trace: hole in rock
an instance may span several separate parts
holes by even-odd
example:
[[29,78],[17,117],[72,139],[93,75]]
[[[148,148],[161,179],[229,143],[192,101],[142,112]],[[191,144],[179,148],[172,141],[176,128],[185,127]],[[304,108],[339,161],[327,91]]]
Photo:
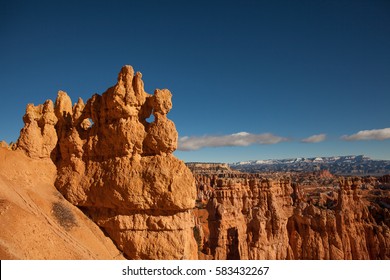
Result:
[[89,128],[91,128],[94,124],[93,120],[91,118],[87,119],[89,120],[90,124]]
[[149,123],[154,122],[155,118],[153,114],[151,114],[150,117],[149,117],[145,120]]

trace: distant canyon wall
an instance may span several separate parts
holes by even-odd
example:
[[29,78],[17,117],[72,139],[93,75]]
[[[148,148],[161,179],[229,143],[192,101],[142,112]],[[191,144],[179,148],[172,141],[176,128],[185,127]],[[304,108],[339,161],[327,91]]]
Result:
[[257,174],[225,175],[219,177],[215,175],[201,175],[196,175],[198,193],[197,230],[201,236],[197,239],[201,258],[206,259],[390,259],[390,235],[389,188],[386,189],[364,183],[361,178],[339,178],[338,189],[331,187],[326,188],[306,189],[295,183],[291,182],[291,178],[263,178]]

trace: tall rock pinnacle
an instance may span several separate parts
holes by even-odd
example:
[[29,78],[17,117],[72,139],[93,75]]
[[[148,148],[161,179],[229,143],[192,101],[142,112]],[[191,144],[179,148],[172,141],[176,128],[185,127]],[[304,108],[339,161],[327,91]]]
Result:
[[[95,94],[85,103],[80,99],[73,107],[68,95],[64,91],[59,92],[55,105],[50,101],[38,106],[28,105],[24,118],[25,124],[18,141],[18,147],[32,157],[52,158],[57,167],[56,188],[72,203],[80,207],[100,226],[104,229],[129,259],[197,259],[197,247],[193,234],[194,220],[191,212],[194,207],[196,191],[194,178],[185,164],[172,155],[177,146],[178,135],[174,123],[166,117],[172,107],[171,94],[168,89],[156,90],[153,96],[145,92],[141,72],[134,73],[132,66],[124,66],[119,73],[117,84],[109,89],[101,95]],[[155,118],[150,124],[147,120],[152,113]]]

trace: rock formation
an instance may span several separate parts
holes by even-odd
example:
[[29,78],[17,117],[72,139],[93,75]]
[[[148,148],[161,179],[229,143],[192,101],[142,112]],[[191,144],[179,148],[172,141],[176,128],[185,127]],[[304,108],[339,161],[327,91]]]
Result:
[[239,171],[235,171],[230,168],[228,164],[224,163],[205,163],[187,162],[186,164],[189,169],[194,173],[211,174],[221,176],[219,175],[225,174],[229,174],[229,176],[234,173],[240,173]]
[[110,238],[106,237],[99,227],[89,219],[76,207],[70,203],[55,189],[54,184],[56,176],[56,167],[50,159],[34,159],[27,157],[22,151],[12,151],[7,148],[0,147],[0,259],[71,259],[102,259],[106,260],[119,259],[124,259],[123,255],[116,247]]
[[233,179],[224,180],[218,178],[216,187],[206,206],[209,215],[207,227],[210,234],[209,238],[206,242],[210,248],[210,251],[214,259],[286,259],[290,253],[288,246],[288,237],[287,226],[288,218],[292,213],[291,187],[288,180],[282,180],[274,181],[267,179],[261,180],[257,179],[245,180],[239,183]]
[[[311,178],[311,184],[301,186],[300,182],[307,183],[307,177],[300,178],[301,174],[290,177],[266,178],[258,174],[221,174],[217,176],[206,173],[196,175],[198,193],[197,202],[196,221],[200,238],[198,244],[201,252],[199,256],[204,259],[390,259],[390,190],[386,185],[376,184],[372,187],[362,183],[367,180],[372,183],[373,178],[336,178],[332,181],[318,177],[316,181]],[[316,182],[328,183],[329,185],[318,186]]]
[[380,205],[380,201],[389,197],[387,193],[380,193],[379,196],[372,196],[375,192],[370,191],[365,193],[362,187],[362,183],[360,178],[350,178],[340,178],[340,187],[337,195],[332,195],[335,199],[335,203],[331,200],[325,205],[305,205],[305,203],[298,203],[293,216],[289,218],[288,229],[290,237],[290,244],[294,253],[292,257],[296,259],[390,259],[390,213],[388,207],[384,207]]
[[[120,70],[117,83],[101,95],[95,94],[86,103],[80,98],[75,105],[64,91],[60,91],[54,104],[49,100],[42,105],[28,105],[23,119],[25,123],[18,142],[10,147],[4,143],[0,144],[1,170],[13,170],[7,178],[5,171],[0,173],[0,192],[7,199],[0,199],[0,219],[6,219],[4,213],[13,207],[11,201],[18,201],[18,207],[26,204],[28,211],[42,217],[32,228],[35,232],[42,224],[48,223],[56,229],[60,227],[66,232],[54,230],[54,235],[66,236],[58,242],[62,249],[67,241],[84,246],[76,246],[66,254],[66,258],[117,258],[116,251],[79,209],[101,227],[128,259],[386,259],[390,259],[390,175],[378,178],[371,176],[357,178],[336,176],[327,171],[305,172],[273,172],[250,174],[232,170],[225,164],[211,163],[207,164],[193,163],[188,165],[196,175],[196,180],[185,164],[172,155],[177,146],[178,135],[174,123],[166,117],[172,107],[171,92],[157,89],[152,96],[145,92],[141,73],[134,73],[132,66],[125,66]],[[38,202],[31,201],[29,188],[39,189],[42,185],[40,179],[34,177],[34,172],[43,177],[49,176],[44,185],[52,183],[66,199],[54,191],[56,197],[45,195],[52,207],[43,206],[47,210],[39,211]],[[30,157],[26,162],[35,166],[16,172],[6,161],[11,154],[22,155],[21,150]],[[5,246],[0,245],[0,255],[9,258],[28,258],[35,255],[25,255],[19,253],[30,246]],[[87,225],[95,240],[90,242],[80,237],[81,230],[74,239],[68,233],[80,230],[79,225]],[[29,187],[21,192],[15,188],[13,179],[25,173],[22,179],[16,179]],[[6,220],[8,224],[24,234],[20,224]],[[59,254],[54,253],[37,257],[60,258]],[[85,244],[91,244],[99,250],[91,252]],[[43,163],[49,175],[38,169]],[[96,240],[103,240],[103,246],[96,245]],[[155,119],[148,121],[152,113]],[[44,199],[37,195],[36,201]],[[3,232],[10,236],[12,231]],[[17,240],[23,239],[16,233]]]
[[22,130],[17,144],[19,148],[23,149],[31,158],[49,158],[57,143],[57,135],[55,125],[57,122],[57,118],[54,112],[53,102],[51,100],[47,100],[43,105],[34,106],[33,104],[27,104],[26,113],[23,118],[25,125]]
[[[196,193],[194,177],[184,163],[173,156],[172,152],[176,149],[178,136],[174,123],[166,117],[172,106],[170,90],[156,90],[153,96],[145,92],[141,72],[134,73],[132,66],[124,66],[119,73],[117,84],[109,89],[101,95],[95,94],[85,104],[81,98],[73,107],[69,96],[60,90],[55,105],[50,100],[39,106],[28,105],[24,118],[25,124],[18,141],[18,147],[34,158],[51,158],[57,166],[57,176],[55,185],[68,201],[79,207],[105,230],[129,259],[193,259],[197,257],[196,243],[193,235],[194,219],[191,211],[194,207]],[[146,120],[154,114],[154,121],[150,123]]]

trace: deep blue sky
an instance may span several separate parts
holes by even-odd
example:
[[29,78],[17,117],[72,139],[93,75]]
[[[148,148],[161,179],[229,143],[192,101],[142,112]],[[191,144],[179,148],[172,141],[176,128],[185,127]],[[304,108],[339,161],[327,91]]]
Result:
[[[363,154],[380,159],[390,159],[390,132],[382,129],[390,128],[390,0],[314,1],[55,1],[10,1],[0,0],[0,83],[1,87],[0,138],[9,142],[16,140],[23,125],[22,118],[27,103],[41,104],[47,99],[55,99],[58,90],[65,90],[75,103],[80,95],[85,100],[95,92],[101,93],[114,84],[120,67],[128,63],[142,73],[146,91],[152,94],[155,88],[168,88],[173,94],[173,108],[168,117],[174,121],[181,137],[188,136],[187,144],[195,139],[200,146],[210,146],[210,136],[219,136],[212,140],[212,145],[225,147],[207,147],[189,151],[177,151],[175,155],[186,161],[233,161],[257,159]],[[252,139],[266,132],[283,139],[280,143],[264,145],[245,137],[243,146],[232,147],[231,134],[247,132]],[[325,133],[317,143],[301,143],[302,139]],[[356,133],[369,129],[365,140]],[[342,139],[344,135],[350,136],[349,141]]]

